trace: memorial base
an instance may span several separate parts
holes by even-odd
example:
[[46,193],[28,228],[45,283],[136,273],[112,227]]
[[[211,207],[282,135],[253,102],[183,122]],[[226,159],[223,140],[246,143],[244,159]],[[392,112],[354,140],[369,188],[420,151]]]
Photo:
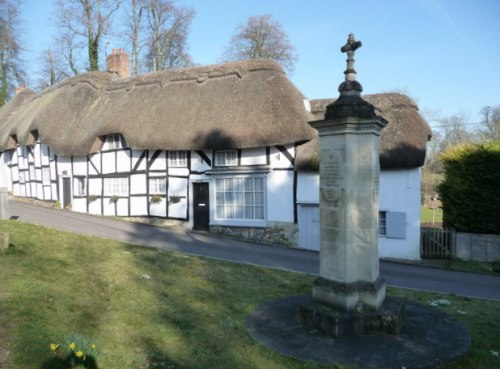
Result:
[[312,301],[307,304],[301,304],[296,307],[296,314],[303,327],[308,331],[314,331],[337,338],[342,337],[375,335],[379,334],[390,335],[399,335],[403,326],[405,305],[403,301],[388,298],[378,310],[371,309],[360,303],[356,310],[348,312],[343,311]]
[[315,301],[320,303],[346,312],[354,310],[360,303],[369,307],[375,310],[379,309],[384,301],[385,297],[385,284],[383,279],[379,278],[374,282],[364,282],[360,281],[352,283],[343,283],[330,280],[320,277],[318,277],[313,284],[312,296]]

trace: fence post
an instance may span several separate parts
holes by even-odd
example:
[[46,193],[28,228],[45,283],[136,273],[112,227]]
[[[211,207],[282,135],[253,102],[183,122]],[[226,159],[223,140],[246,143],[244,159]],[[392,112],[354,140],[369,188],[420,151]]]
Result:
[[454,228],[449,228],[450,232],[450,241],[451,257],[452,259],[456,259],[457,257],[457,247],[456,232]]

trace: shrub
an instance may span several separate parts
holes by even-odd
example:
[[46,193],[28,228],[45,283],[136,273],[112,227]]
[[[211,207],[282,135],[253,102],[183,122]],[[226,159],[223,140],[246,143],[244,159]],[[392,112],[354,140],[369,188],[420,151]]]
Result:
[[443,222],[445,226],[454,228],[459,231],[475,233],[489,233],[500,234],[500,141],[478,145],[468,144],[452,148],[441,155],[445,173],[445,179],[438,189],[443,205]]

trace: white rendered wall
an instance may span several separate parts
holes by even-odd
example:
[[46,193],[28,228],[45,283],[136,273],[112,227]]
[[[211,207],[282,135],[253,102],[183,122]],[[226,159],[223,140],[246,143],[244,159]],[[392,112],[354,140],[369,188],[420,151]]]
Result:
[[405,212],[407,221],[406,228],[406,239],[401,239],[380,237],[379,242],[380,257],[385,257],[416,260],[420,260],[420,168],[412,169],[390,170],[385,170],[381,172],[380,180],[379,199],[379,207],[381,211]]
[[[412,169],[390,170],[384,170],[380,172],[379,205],[379,209],[383,211],[402,212],[406,213],[406,236],[404,239],[398,238],[388,238],[383,236],[379,237],[379,253],[380,257],[404,259],[416,260],[420,259],[420,168],[414,168]],[[299,173],[297,181],[297,204],[319,204],[319,174],[313,173]]]
[[267,221],[294,222],[294,207],[293,184],[294,172],[286,170],[274,170],[269,173],[267,177]]
[[0,153],[0,188],[5,187],[9,190],[7,191],[12,191],[12,186],[11,173],[10,169],[8,165],[10,161],[10,152],[2,152],[4,153]]

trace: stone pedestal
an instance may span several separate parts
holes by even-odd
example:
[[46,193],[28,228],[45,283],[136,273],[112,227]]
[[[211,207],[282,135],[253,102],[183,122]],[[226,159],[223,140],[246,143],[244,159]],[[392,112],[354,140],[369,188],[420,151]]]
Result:
[[4,187],[0,188],[0,220],[8,220],[10,217],[8,206],[8,189]]
[[313,284],[313,299],[344,311],[352,311],[360,303],[377,310],[383,303],[385,295],[385,284],[379,276],[378,231],[379,143],[380,130],[385,126],[385,120],[376,116],[356,117],[356,107],[367,108],[363,105],[367,103],[360,98],[351,106],[352,114],[338,114],[341,118],[334,117],[320,121],[311,122],[312,126],[318,130],[320,137],[320,278]]
[[9,234],[7,233],[0,232],[0,251],[7,251],[9,247]]

